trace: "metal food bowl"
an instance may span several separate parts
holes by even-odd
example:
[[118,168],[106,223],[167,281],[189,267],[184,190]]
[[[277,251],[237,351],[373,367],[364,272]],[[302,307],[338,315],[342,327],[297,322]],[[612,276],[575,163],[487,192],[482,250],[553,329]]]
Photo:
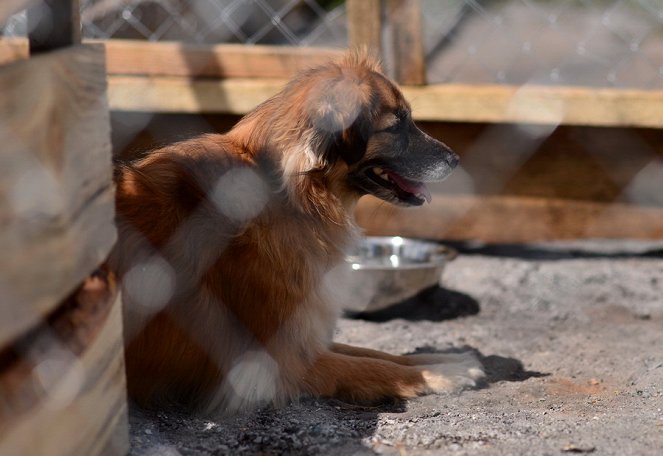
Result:
[[384,308],[409,298],[426,288],[439,284],[442,272],[447,262],[453,260],[458,253],[449,247],[432,242],[395,236],[397,237],[364,237],[347,256],[344,268],[344,281],[348,295],[345,305],[346,310],[355,311],[372,311]]

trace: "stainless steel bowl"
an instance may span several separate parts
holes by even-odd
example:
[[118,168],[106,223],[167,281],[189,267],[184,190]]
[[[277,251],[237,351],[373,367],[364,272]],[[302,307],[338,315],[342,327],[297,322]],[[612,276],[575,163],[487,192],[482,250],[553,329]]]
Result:
[[456,257],[456,251],[446,246],[431,242],[395,236],[397,237],[365,237],[348,256],[344,268],[344,281],[347,285],[348,298],[345,299],[345,309],[353,311],[374,311],[409,298],[426,288],[440,283],[442,272],[447,262]]

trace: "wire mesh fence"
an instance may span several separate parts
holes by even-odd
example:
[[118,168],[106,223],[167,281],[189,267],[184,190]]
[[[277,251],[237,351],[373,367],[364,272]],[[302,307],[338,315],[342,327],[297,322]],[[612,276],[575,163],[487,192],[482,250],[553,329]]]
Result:
[[659,0],[593,0],[552,2],[540,0],[494,1],[462,0],[446,2],[427,0],[423,3],[429,79],[439,82],[494,83],[608,86],[620,87],[663,88],[663,2]]
[[[663,0],[590,0],[553,2],[545,0],[488,1],[483,0],[422,1],[428,82],[436,82],[577,85],[663,89]],[[348,45],[346,2],[338,0],[82,0],[83,36],[100,39],[124,38],[157,41],[171,40],[204,44],[217,43],[266,44],[274,45],[344,47]],[[15,17],[2,30],[5,35],[25,35],[26,25],[24,15]]]
[[271,44],[297,46],[311,46],[320,45],[347,46],[345,11],[344,2],[323,0],[137,0],[87,0],[82,3],[83,32],[86,36],[103,39],[116,38],[135,38],[153,41],[174,40],[197,43],[212,43],[227,42],[249,44]]

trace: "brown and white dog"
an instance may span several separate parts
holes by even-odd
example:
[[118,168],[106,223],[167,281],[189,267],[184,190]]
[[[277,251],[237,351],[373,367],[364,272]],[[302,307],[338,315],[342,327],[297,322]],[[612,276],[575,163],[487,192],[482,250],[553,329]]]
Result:
[[447,391],[472,384],[483,375],[480,364],[471,353],[398,356],[331,342],[338,311],[326,273],[344,258],[344,251],[357,235],[352,214],[356,201],[366,193],[399,205],[418,206],[431,198],[424,181],[440,181],[450,174],[459,159],[448,147],[423,133],[413,124],[410,107],[396,86],[381,74],[377,63],[359,52],[344,59],[303,73],[272,98],[257,107],[226,134],[211,134],[162,148],[133,163],[118,166],[116,175],[119,242],[110,259],[122,279],[128,384],[131,396],[143,404],[173,399],[228,413],[263,403],[280,404],[304,394],[364,402]]

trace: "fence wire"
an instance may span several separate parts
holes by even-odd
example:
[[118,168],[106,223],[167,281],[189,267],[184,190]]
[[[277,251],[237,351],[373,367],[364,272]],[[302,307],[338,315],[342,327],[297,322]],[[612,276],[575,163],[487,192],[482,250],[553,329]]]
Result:
[[[432,82],[579,85],[663,89],[663,0],[587,0],[567,1],[529,0],[422,0],[428,80]],[[194,43],[228,43],[344,47],[348,45],[346,8],[343,0],[82,0],[83,36],[100,39],[124,38],[155,41],[172,40]],[[5,35],[25,35],[25,15],[13,18],[1,29]]]
[[117,38],[135,38],[153,41],[174,40],[197,43],[213,43],[226,42],[248,44],[272,44],[298,46],[347,46],[345,11],[344,2],[324,0],[87,0],[82,3],[83,32],[85,36],[102,39]]
[[600,0],[556,1],[534,0],[499,1],[460,0],[444,2],[424,0],[423,4],[429,80],[437,82],[487,83],[574,85],[650,88],[663,88],[663,0]]

